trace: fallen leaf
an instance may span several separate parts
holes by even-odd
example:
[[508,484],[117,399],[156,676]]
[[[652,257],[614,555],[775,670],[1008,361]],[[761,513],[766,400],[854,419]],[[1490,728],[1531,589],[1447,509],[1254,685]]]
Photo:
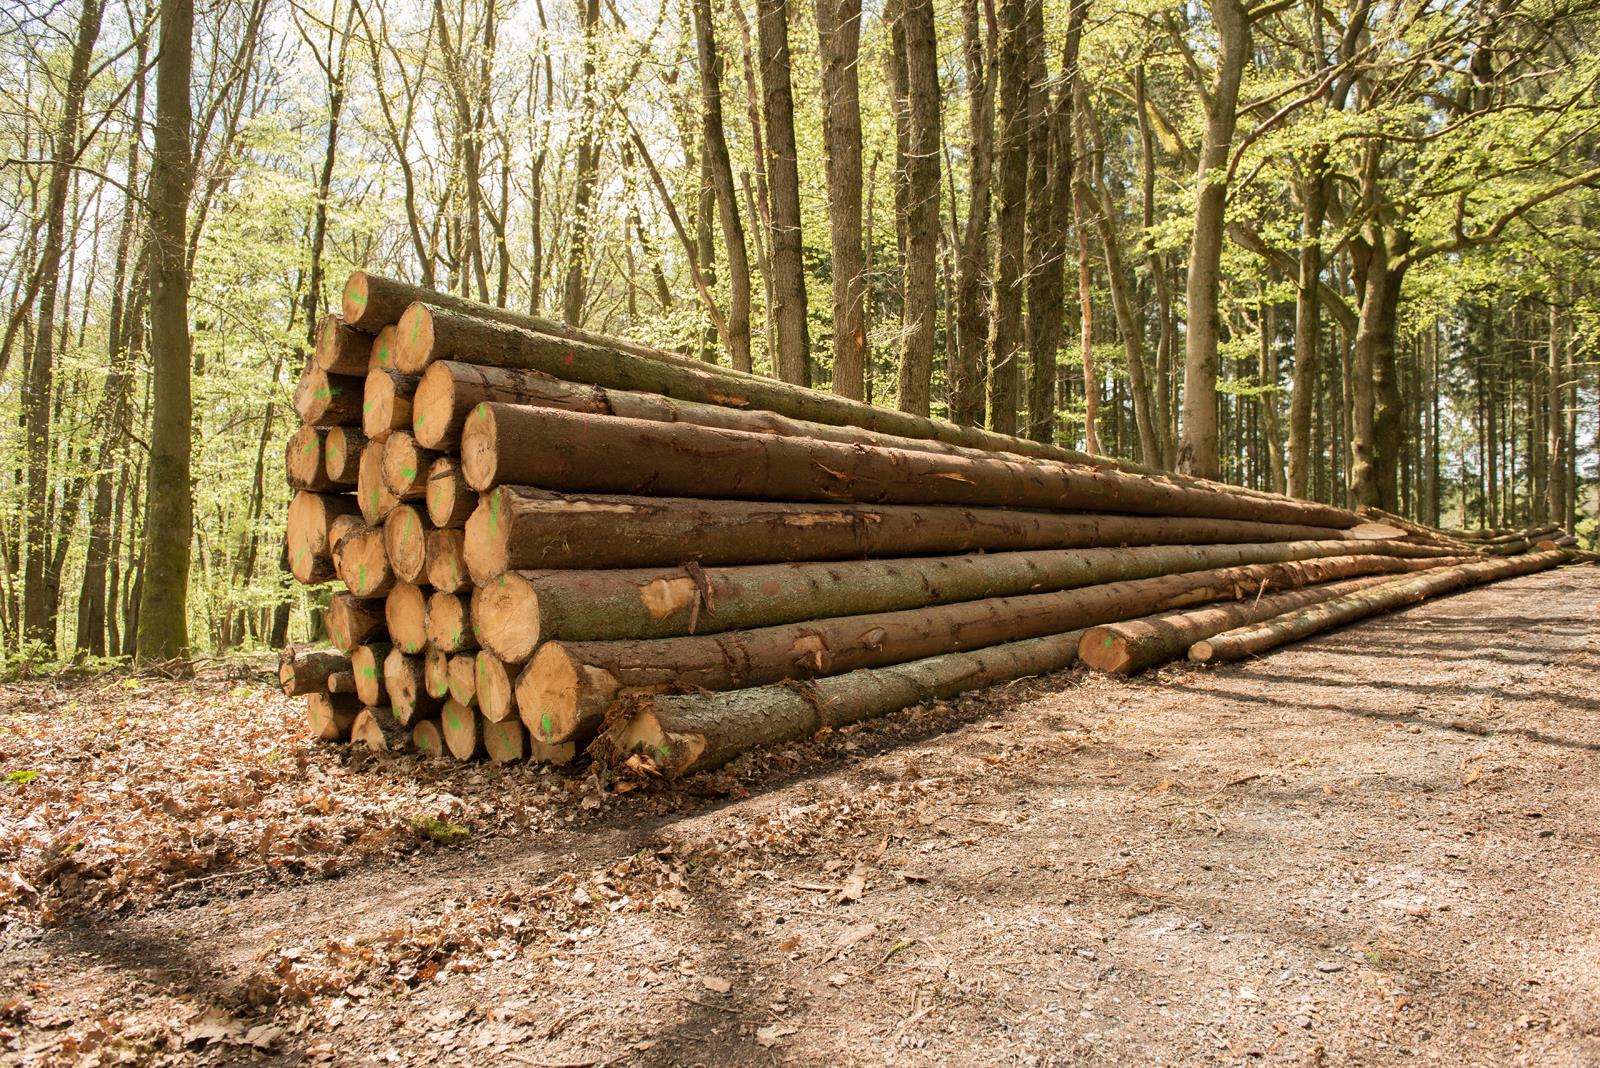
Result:
[[772,1024],[758,1029],[756,1033],[756,1041],[763,1047],[770,1048],[778,1043],[782,1038],[797,1032],[797,1028],[780,1024]]
[[724,978],[713,976],[701,976],[701,984],[708,990],[715,993],[728,993],[731,989],[731,982]]
[[857,944],[875,935],[878,930],[875,924],[863,924],[847,928],[838,938],[822,959],[825,963],[840,956]]

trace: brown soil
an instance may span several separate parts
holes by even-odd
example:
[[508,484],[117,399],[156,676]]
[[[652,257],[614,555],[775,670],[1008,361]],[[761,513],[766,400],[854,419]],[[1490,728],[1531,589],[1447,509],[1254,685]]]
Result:
[[[43,769],[31,782],[0,781],[0,1051],[6,1063],[669,1064],[1600,1064],[1600,569],[1584,568],[1532,576],[1435,602],[1214,672],[1179,665],[1127,682],[1075,673],[1021,683],[754,758],[682,790],[619,790],[590,776],[358,756],[296,737],[302,714],[256,682],[21,684],[0,691],[0,772]],[[149,771],[162,759],[185,761],[185,775]],[[194,739],[185,714],[219,725]]]

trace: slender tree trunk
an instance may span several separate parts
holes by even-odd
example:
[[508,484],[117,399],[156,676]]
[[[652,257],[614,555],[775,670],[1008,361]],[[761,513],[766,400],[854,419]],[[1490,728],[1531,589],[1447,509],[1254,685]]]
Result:
[[33,350],[25,378],[22,419],[26,458],[26,536],[24,552],[24,636],[45,644],[53,656],[59,584],[47,562],[51,559],[50,500],[51,409],[54,385],[57,302],[66,236],[67,204],[73,182],[89,68],[100,31],[104,0],[83,0],[69,65],[60,123],[53,142],[46,207],[45,237],[39,265],[40,281]]
[[703,157],[709,170],[728,261],[730,296],[728,323],[731,362],[734,369],[747,372],[752,369],[750,339],[750,273],[745,238],[725,133],[721,89],[722,59],[717,49],[709,0],[695,0],[693,12],[701,83],[703,115]]
[[188,655],[187,595],[193,515],[190,473],[192,403],[190,382],[192,351],[188,320],[189,276],[185,248],[189,200],[194,180],[190,141],[193,21],[193,0],[161,0],[161,50],[157,67],[155,145],[150,186],[150,210],[152,243],[150,322],[154,377],[147,515],[144,549],[136,649],[140,661],[167,660]]
[[823,132],[826,163],[830,231],[833,314],[833,391],[840,396],[863,400],[867,338],[864,313],[865,279],[862,231],[862,141],[858,67],[861,25],[861,0],[815,0],[816,20],[822,63]]
[[928,416],[936,325],[940,191],[939,180],[940,107],[933,0],[900,0],[896,8],[903,27],[908,104],[901,116],[905,125],[904,139],[907,149],[905,180],[903,320],[898,386],[900,410]]
[[1307,497],[1312,460],[1310,449],[1311,423],[1321,338],[1320,321],[1320,291],[1322,268],[1321,232],[1328,198],[1328,183],[1321,172],[1326,154],[1319,150],[1308,163],[1309,177],[1301,183],[1301,227],[1297,285],[1293,375],[1291,394],[1287,491],[1294,496]]
[[1546,511],[1550,519],[1562,523],[1567,517],[1567,502],[1568,442],[1565,411],[1567,367],[1564,325],[1559,307],[1552,301],[1549,310],[1549,322],[1546,415],[1548,475],[1546,479]]
[[568,265],[563,292],[563,320],[570,325],[581,325],[587,300],[587,287],[590,268],[590,245],[594,231],[593,198],[598,179],[598,131],[600,107],[595,55],[599,22],[599,0],[576,0],[584,41],[584,57],[582,67],[583,104],[580,115],[582,129],[578,140],[574,197]]
[[[1286,486],[1282,440],[1280,434],[1278,385],[1280,376],[1276,344],[1276,310],[1272,305],[1263,303],[1260,310],[1260,357],[1262,434],[1265,440],[1264,460],[1269,470],[1269,489],[1278,493],[1286,493]],[[1306,496],[1302,493],[1295,496]]]
[[955,351],[949,367],[949,419],[962,425],[977,425],[983,421],[984,366],[989,334],[985,290],[991,204],[990,187],[992,170],[995,78],[994,50],[996,33],[993,0],[964,0],[962,7],[963,56],[968,94],[969,143],[967,152],[969,201],[958,253],[957,274]]
[[1240,82],[1253,48],[1250,15],[1240,0],[1207,0],[1219,42],[1215,71],[1205,98],[1206,118],[1196,177],[1197,192],[1187,280],[1187,322],[1182,433],[1177,465],[1182,472],[1208,478],[1219,477],[1217,358],[1221,329],[1219,313],[1220,268],[1228,187],[1226,177],[1235,129]]
[[778,351],[775,365],[780,381],[810,386],[810,361],[805,270],[804,264],[788,35],[788,0],[757,0],[757,34],[762,72],[762,90],[772,216],[771,235],[772,294]]
[[1019,365],[1023,344],[1024,263],[1028,166],[1029,73],[1027,40],[1029,21],[1028,6],[1042,0],[999,0],[997,57],[999,100],[997,117],[999,174],[996,220],[997,250],[992,274],[988,392],[989,426],[996,432],[1014,434],[1017,428]]

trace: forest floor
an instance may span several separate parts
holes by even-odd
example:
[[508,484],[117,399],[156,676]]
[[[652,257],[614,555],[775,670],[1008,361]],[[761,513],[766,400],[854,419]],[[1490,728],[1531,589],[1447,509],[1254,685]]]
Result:
[[7,1063],[278,1063],[586,1066],[607,1064],[1600,1064],[1600,568],[1532,576],[1428,604],[1218,671],[1177,665],[1128,682],[1074,672],[999,688],[742,761],[683,788],[618,791],[592,776],[370,757],[303,740],[298,705],[270,692],[264,665],[219,667],[187,682],[131,677],[21,683],[0,688],[0,1061]]

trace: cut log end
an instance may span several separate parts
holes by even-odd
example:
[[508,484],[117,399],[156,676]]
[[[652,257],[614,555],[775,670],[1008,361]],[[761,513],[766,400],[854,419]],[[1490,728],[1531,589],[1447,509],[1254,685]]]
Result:
[[353,326],[361,326],[372,325],[375,309],[369,309],[370,297],[368,280],[366,272],[357,270],[352,272],[348,278],[342,294],[341,305],[342,316],[345,322]]
[[395,717],[402,726],[411,724],[415,719],[434,713],[438,706],[436,700],[426,693],[423,675],[424,671],[421,657],[407,655],[397,647],[391,650],[384,662],[384,681]]
[[707,743],[704,735],[667,732],[649,705],[641,705],[609,732],[605,739],[607,746],[617,752],[628,754],[643,761],[651,772],[670,778],[677,777],[692,767],[706,751]]
[[374,752],[392,752],[401,751],[409,747],[411,732],[403,728],[387,710],[374,707],[366,707],[357,715],[351,727],[351,743],[362,745]]
[[473,625],[469,596],[463,594],[435,591],[429,599],[427,628],[429,641],[447,652],[454,653],[475,650],[479,644]]
[[485,493],[496,485],[498,464],[498,432],[494,406],[487,401],[475,407],[467,417],[461,435],[460,450],[462,475],[470,487]]
[[412,402],[412,432],[421,446],[437,450],[448,449],[455,443],[459,430],[455,423],[456,384],[448,366],[436,362],[423,373]]
[[463,590],[468,584],[467,570],[464,555],[464,532],[459,529],[435,529],[428,532],[425,545],[426,564],[425,573],[427,584],[440,591],[451,593]]
[[371,527],[363,527],[347,535],[340,544],[339,570],[341,578],[352,595],[362,598],[375,598],[385,596],[393,586],[395,575],[389,564],[382,531]]
[[390,566],[399,579],[406,582],[418,583],[423,581],[426,573],[428,524],[424,520],[419,509],[410,505],[401,505],[389,514],[383,525],[383,542]]
[[369,446],[362,451],[359,462],[357,489],[357,500],[361,512],[369,525],[377,527],[400,502],[386,484],[384,477],[384,449],[369,441]]
[[528,739],[526,730],[519,720],[511,718],[498,721],[488,720],[486,716],[482,728],[484,749],[489,759],[498,764],[518,762],[528,758]]
[[1188,651],[1188,659],[1193,662],[1202,663],[1209,663],[1213,658],[1213,647],[1209,640],[1203,640],[1193,644]]
[[513,524],[510,492],[502,487],[483,495],[466,524],[465,531],[464,556],[469,573],[475,582],[483,584],[505,572],[509,561],[511,536]]
[[559,643],[546,643],[535,654],[519,678],[516,687],[516,702],[521,719],[535,739],[554,743],[581,740],[597,729],[619,688],[616,678],[605,670],[582,664]]
[[497,655],[487,650],[480,650],[475,657],[476,691],[478,706],[485,718],[495,723],[511,720],[521,723],[515,716],[516,709],[514,681],[517,665],[509,665]]
[[319,325],[312,358],[313,365],[330,374],[353,376],[363,375],[370,360],[373,340],[371,334],[351,327],[339,316],[329,315],[323,317]]
[[453,457],[441,456],[429,467],[426,501],[429,517],[437,528],[457,528],[465,525],[478,503],[478,497],[462,477],[458,463]]
[[323,453],[324,466],[329,479],[342,488],[354,488],[358,480],[359,460],[367,442],[365,434],[353,427],[333,427],[327,429],[324,440]]
[[397,352],[396,348],[397,328],[391,324],[384,327],[378,331],[372,345],[367,371],[378,370],[392,370],[397,368]]
[[298,381],[294,398],[294,408],[305,424],[318,426],[355,425],[360,424],[362,383],[360,378],[346,375],[332,375],[318,367],[308,367]]
[[427,494],[429,469],[438,454],[420,448],[411,433],[396,430],[386,438],[383,448],[383,477],[385,486],[399,501],[421,501]]
[[474,653],[451,655],[447,670],[449,699],[462,706],[470,708],[476,706],[476,659]]
[[325,462],[325,429],[311,426],[303,426],[290,437],[285,449],[285,478],[292,489],[321,492],[337,487],[337,483],[329,475]]
[[408,582],[399,582],[390,590],[385,602],[385,617],[391,639],[402,652],[409,654],[421,653],[427,641],[428,593],[415,584]]
[[405,309],[397,324],[397,362],[400,370],[414,374],[422,372],[434,358],[434,328],[432,311],[424,303],[413,303]]
[[307,696],[308,725],[312,737],[324,741],[347,741],[360,706],[353,695],[335,695],[324,693],[314,693]]
[[[1079,658],[1089,666],[1103,672],[1118,674],[1126,674],[1135,659],[1126,636],[1112,631],[1105,627],[1094,627],[1085,632],[1079,647]],[[1119,625],[1125,629],[1135,625],[1130,623]]]
[[479,755],[483,748],[483,719],[471,708],[452,699],[446,702],[440,720],[445,745],[451,755],[460,761],[469,761]]
[[441,758],[445,753],[444,738],[439,719],[423,719],[413,723],[411,731],[412,745],[423,755],[432,758]]
[[332,596],[324,619],[330,639],[340,649],[350,653],[357,647],[382,636],[384,623],[383,600],[364,600],[342,591]]
[[387,700],[384,666],[391,647],[388,643],[368,643],[358,646],[351,654],[351,669],[354,676],[356,693],[365,706],[380,706]]
[[449,653],[430,645],[424,651],[424,681],[426,691],[431,697],[442,700],[449,696]]
[[538,596],[531,583],[515,572],[504,573],[475,589],[472,598],[472,618],[480,643],[506,661],[521,662],[532,656],[540,640],[540,622]]

